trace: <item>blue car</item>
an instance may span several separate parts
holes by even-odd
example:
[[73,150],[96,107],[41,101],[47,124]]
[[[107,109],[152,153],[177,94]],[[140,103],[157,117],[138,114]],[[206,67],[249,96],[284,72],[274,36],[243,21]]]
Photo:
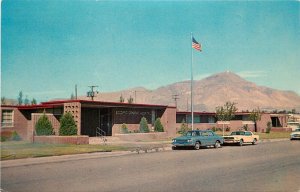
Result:
[[203,131],[201,130],[192,130],[194,131],[189,131],[185,134],[184,135],[173,139],[172,142],[172,149],[174,150],[180,147],[194,147],[194,149],[199,150],[201,146],[213,146],[216,148],[222,147],[220,146],[223,145],[224,141],[223,137],[219,136],[212,131],[208,130]]

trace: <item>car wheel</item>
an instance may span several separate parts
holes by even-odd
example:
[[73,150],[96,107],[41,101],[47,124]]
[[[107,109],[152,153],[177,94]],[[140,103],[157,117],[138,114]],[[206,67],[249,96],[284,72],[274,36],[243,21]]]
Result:
[[238,144],[240,146],[244,145],[243,144],[243,141],[242,138]]
[[217,140],[214,146],[216,148],[220,148],[221,146],[220,142],[218,141]]
[[194,148],[194,149],[199,150],[200,148],[200,143],[198,142],[196,142]]
[[255,138],[252,143],[252,145],[255,145],[257,143],[257,139]]
[[172,150],[177,150],[176,146],[172,146]]

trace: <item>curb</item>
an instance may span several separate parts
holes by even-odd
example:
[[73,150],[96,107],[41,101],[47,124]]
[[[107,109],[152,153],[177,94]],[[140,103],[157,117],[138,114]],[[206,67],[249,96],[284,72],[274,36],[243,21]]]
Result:
[[55,163],[62,162],[79,160],[92,159],[99,158],[116,157],[128,155],[147,153],[151,153],[172,150],[172,148],[168,146],[167,147],[159,148],[152,148],[140,147],[135,150],[129,151],[104,152],[87,153],[79,154],[68,155],[54,156],[45,157],[31,158],[21,159],[9,160],[1,161],[1,168],[17,167],[22,166],[34,165],[50,163]]
[[286,141],[291,140],[288,138],[282,138],[278,139],[266,139],[260,140],[260,143],[273,142]]

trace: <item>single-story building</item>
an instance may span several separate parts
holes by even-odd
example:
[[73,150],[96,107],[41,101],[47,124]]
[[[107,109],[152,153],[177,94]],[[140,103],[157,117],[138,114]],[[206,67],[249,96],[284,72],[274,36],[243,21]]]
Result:
[[32,140],[34,133],[34,127],[37,121],[42,114],[45,113],[52,124],[56,135],[58,135],[59,125],[59,121],[64,112],[70,112],[74,118],[78,131],[77,135],[87,135],[91,137],[96,136],[97,128],[104,132],[106,136],[113,136],[118,133],[120,133],[120,129],[123,123],[125,123],[130,131],[138,130],[140,121],[143,116],[147,119],[149,127],[153,127],[154,123],[157,118],[161,118],[161,121],[165,128],[165,132],[171,136],[176,134],[175,126],[176,108],[171,106],[159,105],[137,104],[107,102],[84,100],[63,100],[61,101],[44,102],[38,105],[33,105],[11,106],[3,105],[1,108],[1,132],[6,131],[16,131],[24,140]]
[[[54,129],[56,135],[58,135],[60,125],[59,121],[63,113],[70,112],[74,118],[78,130],[77,135],[85,135],[92,137],[97,136],[97,130],[100,129],[104,132],[106,136],[115,136],[119,134],[123,123],[125,123],[131,132],[136,132],[139,128],[139,124],[142,117],[147,119],[149,127],[153,127],[156,119],[160,118],[167,136],[174,137],[184,121],[190,126],[191,122],[191,112],[178,112],[175,106],[142,104],[134,104],[114,102],[108,102],[84,100],[62,100],[58,101],[43,102],[37,105],[25,105],[19,106],[1,105],[1,133],[16,131],[20,135],[23,140],[33,141],[33,137],[35,132],[35,125],[40,116],[44,113],[47,115]],[[275,114],[263,113],[260,121],[257,122],[257,132],[265,132],[267,127],[267,123],[271,121],[272,127],[272,131],[280,131],[287,130],[287,115],[283,114]],[[194,112],[194,129],[202,129],[222,128],[222,124],[217,121],[216,114],[212,112]],[[247,125],[249,130],[254,131],[254,123],[249,120],[250,113],[238,112],[235,116],[225,127],[230,127],[230,131],[240,129]]]

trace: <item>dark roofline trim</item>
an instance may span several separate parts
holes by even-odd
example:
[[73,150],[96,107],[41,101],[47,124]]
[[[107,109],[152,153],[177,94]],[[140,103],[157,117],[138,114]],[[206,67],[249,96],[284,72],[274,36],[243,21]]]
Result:
[[47,105],[62,104],[67,103],[78,102],[84,104],[98,104],[107,105],[122,106],[126,106],[131,107],[129,106],[142,107],[156,107],[173,108],[177,108],[174,106],[163,105],[145,104],[137,104],[133,103],[133,104],[128,103],[114,102],[99,101],[83,100],[57,100],[59,101],[42,102],[43,105]]

